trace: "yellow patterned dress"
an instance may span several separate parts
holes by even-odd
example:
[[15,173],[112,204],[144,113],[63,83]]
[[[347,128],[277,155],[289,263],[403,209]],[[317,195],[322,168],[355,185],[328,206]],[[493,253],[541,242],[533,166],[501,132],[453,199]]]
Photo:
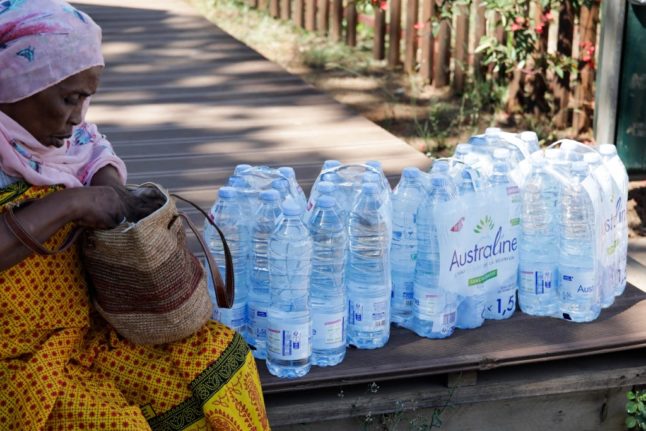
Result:
[[[76,247],[54,256],[32,256],[0,273],[0,430],[268,430],[269,426],[255,362],[246,344],[239,334],[212,320],[196,334],[177,343],[155,346],[134,345],[121,337],[92,309],[87,287]],[[0,190],[0,210],[27,198],[38,198],[56,190],[52,187],[32,187],[24,183],[17,183]],[[49,240],[45,246],[53,248],[64,241],[72,226],[67,226]]]

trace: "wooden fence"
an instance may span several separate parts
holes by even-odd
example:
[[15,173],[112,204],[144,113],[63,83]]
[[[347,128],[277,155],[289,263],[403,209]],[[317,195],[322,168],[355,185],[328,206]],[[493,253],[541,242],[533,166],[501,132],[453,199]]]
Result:
[[[252,7],[267,11],[273,17],[292,21],[299,27],[325,35],[335,41],[354,46],[357,42],[357,27],[360,22],[373,28],[373,58],[385,61],[390,68],[402,67],[406,72],[419,74],[426,82],[439,88],[449,86],[458,94],[464,91],[467,78],[486,79],[492,77],[492,68],[483,67],[481,53],[475,53],[482,36],[493,36],[502,43],[512,30],[509,24],[503,29],[500,14],[484,9],[483,0],[472,0],[469,5],[456,5],[451,9],[452,17],[442,19],[440,12],[441,0],[372,0],[369,14],[358,13],[356,0],[244,0]],[[562,129],[572,126],[578,131],[585,131],[591,126],[594,101],[595,56],[599,29],[599,0],[594,0],[591,7],[582,6],[577,14],[573,5],[574,0],[561,0],[554,10],[543,10],[539,0],[535,0],[526,11],[526,18],[542,25],[535,52],[545,55],[559,53],[572,58],[578,63],[578,73],[575,77],[565,70],[561,77],[549,72],[542,79],[543,84],[534,85],[534,91],[546,91],[552,94],[557,108],[554,123],[557,128]],[[509,82],[512,96],[524,84],[525,72],[518,70]],[[509,97],[513,106],[514,97]]]

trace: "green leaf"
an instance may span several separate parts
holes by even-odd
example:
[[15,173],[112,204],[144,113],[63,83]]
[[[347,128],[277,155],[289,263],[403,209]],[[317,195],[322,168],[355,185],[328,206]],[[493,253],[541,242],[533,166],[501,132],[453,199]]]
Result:
[[563,79],[564,73],[563,69],[559,66],[556,66],[554,69],[554,71],[559,78],[562,79]]
[[628,391],[626,395],[628,400],[635,400],[636,398],[635,393],[632,391]]
[[633,414],[637,411],[638,407],[637,403],[633,402],[634,401],[629,401],[626,405],[626,409],[627,413],[632,414]]
[[637,420],[633,417],[632,416],[628,416],[625,421],[625,424],[627,428],[635,428],[637,424]]

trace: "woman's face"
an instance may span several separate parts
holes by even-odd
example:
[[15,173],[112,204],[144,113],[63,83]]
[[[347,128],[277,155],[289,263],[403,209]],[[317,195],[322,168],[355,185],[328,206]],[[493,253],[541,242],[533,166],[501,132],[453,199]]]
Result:
[[98,87],[103,67],[97,66],[83,71],[68,78],[57,84],[27,98],[11,104],[0,104],[0,110],[17,122],[29,132],[43,145],[61,147],[72,134],[73,127],[81,123],[83,118],[82,110],[85,99],[95,93]]

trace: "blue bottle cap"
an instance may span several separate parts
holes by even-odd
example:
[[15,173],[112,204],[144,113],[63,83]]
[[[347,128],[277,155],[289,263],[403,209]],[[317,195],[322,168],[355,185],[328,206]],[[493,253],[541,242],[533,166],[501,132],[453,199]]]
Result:
[[374,194],[378,193],[378,186],[376,183],[372,182],[364,182],[362,188],[362,192],[366,193],[367,194]]
[[221,198],[232,198],[236,196],[236,192],[235,188],[228,186],[224,186],[219,189],[218,196]]
[[243,177],[236,175],[234,175],[229,177],[228,185],[235,188],[243,188],[247,187],[247,183]]
[[286,199],[283,204],[282,207],[283,214],[286,216],[298,216],[302,214],[303,210],[296,202],[291,199]]
[[234,175],[239,175],[248,170],[252,168],[252,166],[248,164],[239,164],[235,167],[234,171]]
[[324,195],[318,198],[316,205],[319,207],[324,208],[330,208],[335,206],[336,202],[334,198],[330,196],[326,195]]
[[333,193],[336,189],[336,185],[333,183],[329,181],[320,181],[318,185],[318,189],[321,194],[328,194]]
[[435,160],[432,165],[431,170],[433,172],[448,172],[449,168],[449,164],[448,161],[444,160]]
[[365,172],[363,175],[362,180],[365,184],[371,182],[375,183],[380,181],[380,175],[374,172]]
[[265,190],[261,192],[259,196],[261,201],[266,202],[274,202],[279,200],[280,198],[280,194],[277,190],[273,189],[269,190]]
[[482,135],[474,135],[469,138],[468,143],[469,144],[476,146],[480,146],[487,145],[486,138]]
[[341,165],[341,162],[337,160],[326,160],[323,164],[323,165],[322,169],[324,170],[333,168]]
[[419,177],[421,173],[419,169],[415,167],[405,167],[402,172],[402,176],[408,179],[414,179],[419,178]]
[[431,177],[431,183],[433,187],[444,187],[448,185],[448,179],[443,176],[435,175]]
[[271,184],[271,188],[278,190],[285,190],[288,188],[288,184],[286,180],[283,178],[278,178],[274,180],[273,180]]
[[369,160],[365,162],[365,164],[378,170],[381,170],[382,168],[382,164],[380,161],[376,160]]
[[293,168],[291,167],[282,167],[278,168],[278,170],[283,176],[289,179],[294,178],[295,178],[295,172]]

